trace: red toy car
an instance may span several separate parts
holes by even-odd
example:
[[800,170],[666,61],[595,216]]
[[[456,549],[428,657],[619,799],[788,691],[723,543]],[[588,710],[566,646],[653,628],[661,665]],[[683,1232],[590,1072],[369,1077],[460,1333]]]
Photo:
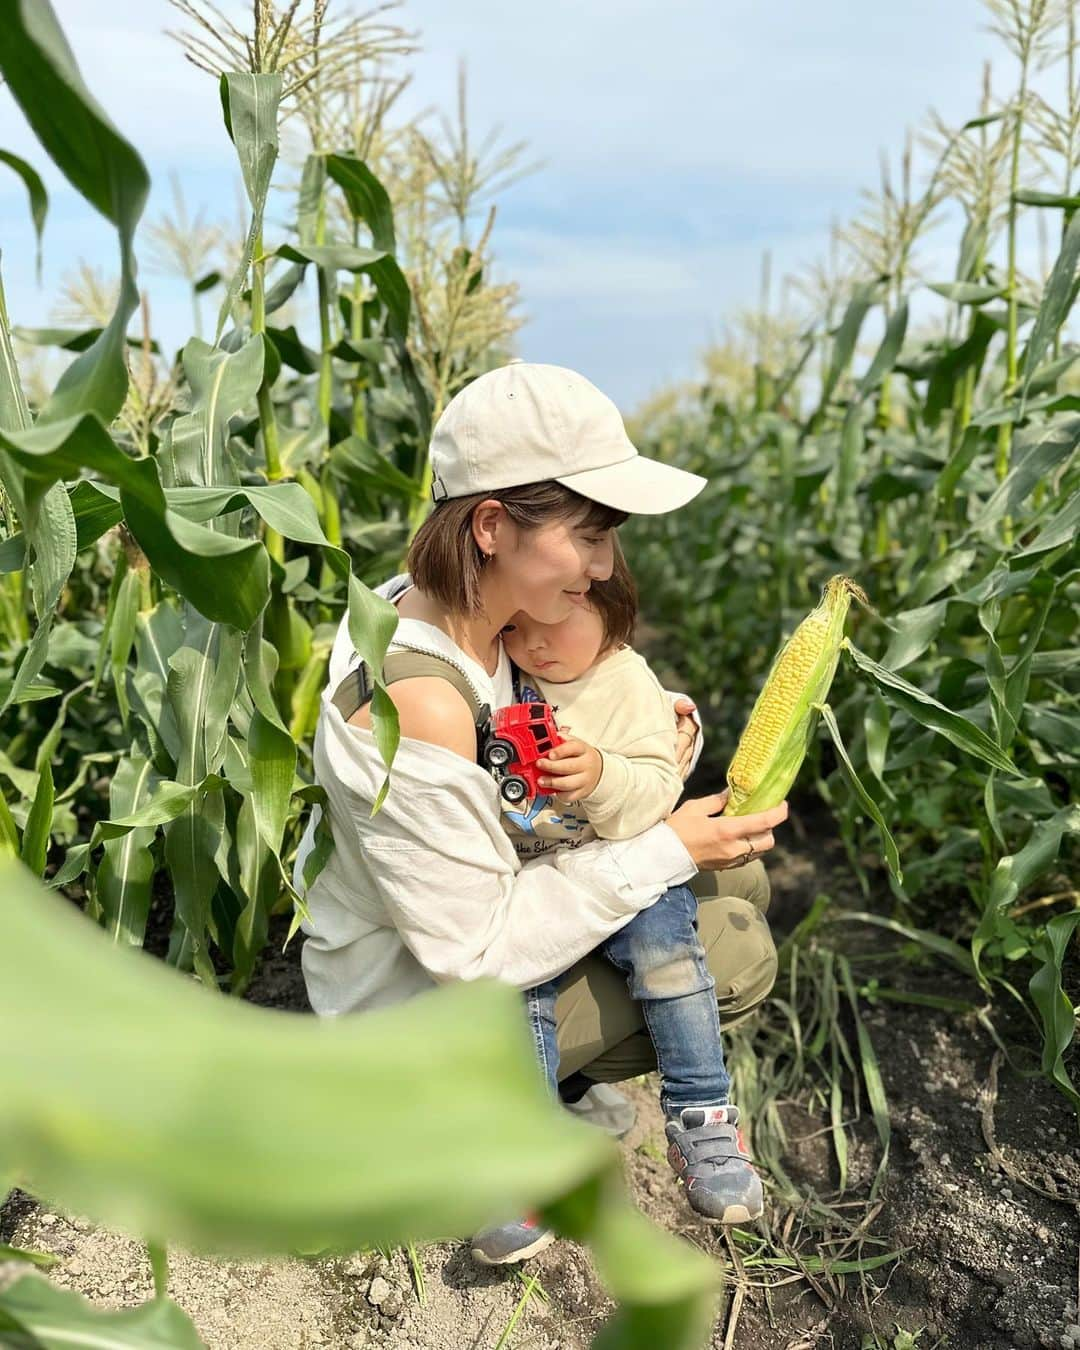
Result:
[[555,706],[539,702],[529,702],[510,705],[496,710],[491,723],[491,729],[482,751],[483,764],[494,772],[504,799],[513,805],[544,793],[538,782],[537,760],[547,755],[552,748],[563,742],[555,720]]

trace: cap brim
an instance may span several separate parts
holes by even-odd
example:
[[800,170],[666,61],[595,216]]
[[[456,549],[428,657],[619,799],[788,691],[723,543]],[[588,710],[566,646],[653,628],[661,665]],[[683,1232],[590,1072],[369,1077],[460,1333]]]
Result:
[[638,454],[618,463],[557,478],[557,482],[590,499],[631,514],[659,514],[679,508],[694,498],[707,483],[704,477]]

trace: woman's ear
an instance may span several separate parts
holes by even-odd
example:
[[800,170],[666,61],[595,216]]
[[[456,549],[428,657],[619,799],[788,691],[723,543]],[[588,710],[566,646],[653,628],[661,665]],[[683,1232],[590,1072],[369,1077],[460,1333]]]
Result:
[[493,556],[498,548],[500,530],[504,530],[508,519],[503,504],[495,499],[486,499],[475,507],[472,516],[472,534],[478,548],[485,556]]

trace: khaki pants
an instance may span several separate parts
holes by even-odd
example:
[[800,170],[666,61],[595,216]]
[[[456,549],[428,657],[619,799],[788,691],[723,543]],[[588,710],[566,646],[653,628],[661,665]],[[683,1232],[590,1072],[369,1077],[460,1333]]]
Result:
[[[690,884],[699,896],[698,931],[715,982],[721,1028],[729,1027],[743,1019],[765,999],[774,984],[777,966],[776,952],[765,915],[770,897],[769,883],[760,859],[739,868],[697,875]],[[597,1082],[619,1082],[657,1069],[656,1057],[637,1003],[629,995],[626,975],[601,956],[587,955],[564,975],[556,1003],[557,1038],[560,1055],[559,1079],[579,1071]]]

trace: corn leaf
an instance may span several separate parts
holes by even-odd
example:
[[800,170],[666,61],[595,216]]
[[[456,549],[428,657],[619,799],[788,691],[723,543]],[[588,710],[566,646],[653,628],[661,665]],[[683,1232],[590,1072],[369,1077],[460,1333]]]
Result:
[[106,423],[114,418],[123,404],[128,384],[124,355],[126,326],[138,303],[132,248],[134,233],[149,191],[149,179],[140,156],[120,134],[85,85],[48,0],[15,0],[6,7],[4,39],[0,46],[0,70],[37,137],[69,182],[117,229],[120,248],[120,288],[116,310],[100,337],[65,370],[40,416],[42,422],[57,422],[85,412],[94,412]]
[[371,231],[374,247],[390,254],[397,253],[391,201],[388,193],[380,181],[362,161],[354,157],[332,154],[326,157],[326,172],[344,191],[351,215],[356,219],[363,220]]
[[1077,268],[1080,263],[1080,214],[1075,214],[1068,222],[1059,253],[1043,293],[1030,339],[1021,359],[1025,377],[1021,408],[1027,397],[1030,380],[1066,319],[1075,297],[1075,284]]
[[868,369],[859,382],[857,390],[857,398],[861,400],[866,398],[881,382],[894,367],[906,335],[909,314],[907,302],[903,301],[889,317],[882,341]]
[[1047,924],[1043,934],[1032,950],[1032,954],[1041,964],[1029,982],[1029,991],[1041,1018],[1044,1034],[1042,1061],[1043,1070],[1080,1111],[1080,1093],[1064,1066],[1064,1054],[1074,1039],[1076,1028],[1076,1014],[1071,1000],[1063,987],[1062,970],[1068,945],[1080,923],[1080,909],[1057,916]]
[[879,807],[862,783],[848,755],[831,707],[827,704],[814,705],[818,710],[833,742],[843,772],[860,803],[877,826],[880,833],[888,867],[898,886],[902,885],[903,880],[899,852]]
[[1050,818],[1035,822],[1028,840],[1018,852],[1000,859],[994,870],[980,920],[972,937],[971,948],[976,972],[982,982],[987,983],[981,971],[980,959],[988,944],[995,936],[1006,913],[1023,890],[1045,872],[1056,860],[1060,852],[1062,836],[1080,832],[1080,806],[1072,805],[1060,810]]
[[5,1342],[17,1350],[122,1350],[206,1350],[192,1322],[178,1306],[167,1299],[157,1298],[133,1308],[102,1311],[76,1292],[62,1288],[34,1275],[25,1275],[0,1295],[0,1331],[6,1330],[11,1339]]
[[119,450],[98,418],[90,415],[14,433],[0,432],[0,442],[26,471],[34,492],[39,494],[61,477],[78,477],[83,468],[91,468],[120,487],[125,520],[159,576],[174,587],[208,617],[246,631],[269,599],[269,563],[261,541],[234,539],[193,524],[168,509],[154,459],[133,460]]
[[906,712],[920,724],[932,729],[963,750],[1013,777],[1020,776],[1020,771],[987,734],[969,720],[947,708],[936,699],[874,661],[845,639],[843,645],[860,671],[869,676],[886,699]]
[[[117,943],[142,947],[151,900],[151,888],[156,865],[150,849],[157,827],[132,828],[121,836],[105,841],[102,861],[97,869],[94,894],[100,911],[100,923]],[[158,781],[151,762],[137,749],[120,760],[110,786],[110,816],[124,818],[142,809],[153,797]]]
[[[102,1222],[139,1232],[169,1232],[170,1241],[200,1250],[251,1253],[304,1249],[349,1251],[364,1243],[401,1243],[470,1232],[499,1213],[544,1206],[567,1234],[592,1243],[601,1274],[629,1305],[606,1337],[608,1347],[700,1345],[709,1325],[718,1274],[712,1262],[653,1226],[626,1200],[612,1143],[555,1110],[536,1071],[516,991],[488,981],[446,987],[392,1009],[324,1022],[207,997],[161,964],[119,953],[99,931],[10,863],[0,878],[0,970],[6,995],[21,1008],[26,1032],[0,1046],[0,1148],[34,1192]],[[426,1071],[402,1077],[399,1066],[424,1046]],[[431,1120],[438,1118],[442,1147],[429,1148]],[[79,1120],[78,1131],[49,1128],[58,1119]],[[405,1172],[386,1161],[403,1155],[413,1160]],[[44,966],[34,957],[44,946],[51,958]]]
[[278,150],[278,117],[282,91],[282,76],[278,73],[227,72],[221,75],[219,88],[225,125],[236,150],[247,195],[252,211],[251,222],[240,261],[228,285],[219,313],[214,343],[219,340],[248,275],[256,241],[261,238],[264,212]]
[[28,192],[36,242],[35,267],[38,284],[41,280],[41,248],[43,232],[48,210],[48,194],[38,173],[30,164],[18,156],[8,151],[0,150],[0,162],[7,164],[22,180]]
[[55,795],[51,766],[47,757],[39,764],[39,779],[22,839],[21,858],[28,868],[39,877],[44,874],[52,822]]

